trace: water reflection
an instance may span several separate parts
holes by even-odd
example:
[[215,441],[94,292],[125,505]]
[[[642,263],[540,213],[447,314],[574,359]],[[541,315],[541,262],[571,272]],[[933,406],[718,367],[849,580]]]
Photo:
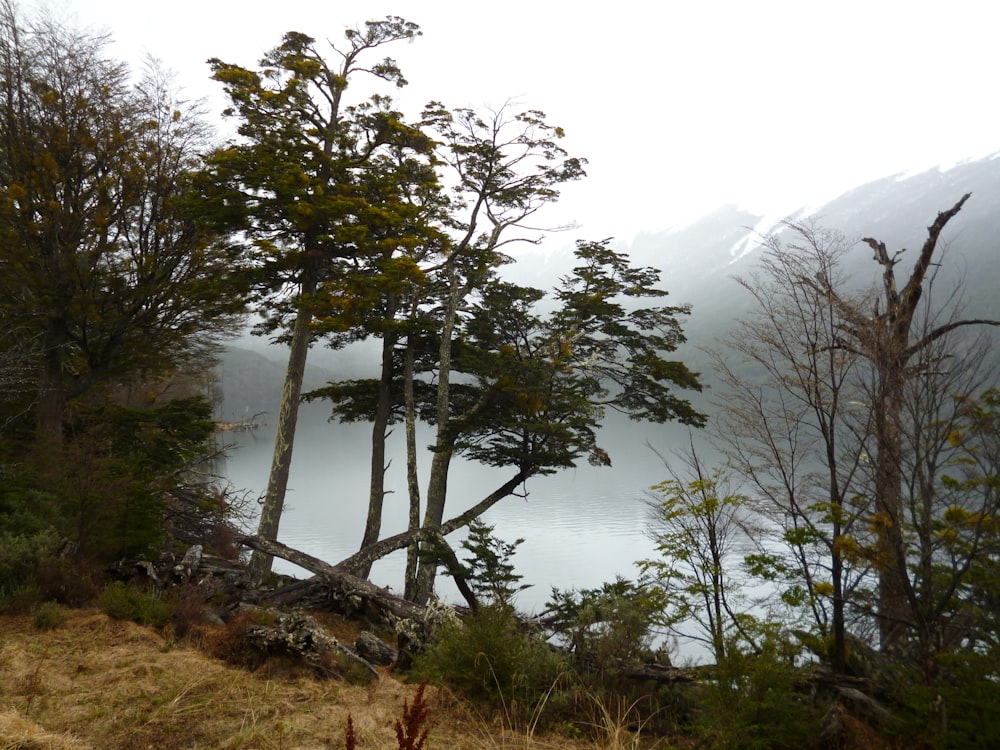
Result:
[[[659,458],[645,446],[649,442],[665,453],[684,440],[683,432],[675,428],[629,423],[616,426],[601,443],[611,452],[615,466],[598,468],[587,465],[528,481],[526,497],[508,496],[483,516],[485,522],[495,526],[495,534],[508,541],[524,538],[513,561],[517,570],[532,587],[519,594],[518,605],[526,611],[540,611],[553,588],[590,588],[620,576],[636,578],[635,562],[656,554],[645,532],[649,522],[646,489],[664,478],[665,471]],[[305,407],[300,417],[286,507],[279,536],[282,542],[334,564],[356,551],[363,532],[368,495],[370,426],[362,424],[331,424],[326,421],[327,408],[320,404]],[[261,495],[266,487],[274,436],[274,426],[266,425],[253,432],[225,434],[232,446],[222,472],[232,485]],[[471,506],[509,477],[508,471],[456,460],[451,471],[447,517]],[[390,437],[389,452],[394,457],[387,474],[383,537],[405,529],[407,513],[401,436]],[[406,554],[400,551],[375,564],[372,571],[373,583],[401,590]],[[447,578],[439,586],[439,594],[454,602],[459,597]],[[301,569],[276,559],[276,570],[301,576]],[[448,539],[456,547],[464,536],[458,531]]]

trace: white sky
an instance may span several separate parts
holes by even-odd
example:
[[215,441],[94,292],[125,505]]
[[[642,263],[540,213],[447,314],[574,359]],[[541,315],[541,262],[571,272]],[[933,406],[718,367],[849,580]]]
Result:
[[573,154],[589,158],[588,178],[565,190],[557,208],[541,217],[554,224],[574,219],[581,225],[572,238],[631,240],[635,233],[683,223],[730,202],[761,213],[785,214],[881,176],[922,169],[1000,151],[999,46],[1000,5],[984,0],[894,1],[660,0],[578,3],[514,0],[478,3],[452,0],[288,0],[178,0],[151,2],[132,0],[52,0],[80,25],[109,30],[117,41],[112,53],[132,63],[148,52],[178,73],[179,81],[191,95],[210,96],[214,111],[224,106],[219,85],[209,81],[209,56],[250,67],[290,29],[341,43],[344,28],[393,13],[421,25],[424,37],[383,48],[399,62],[410,84],[396,99],[412,115],[431,98],[452,106],[502,105],[508,98],[545,113],[568,133],[563,145]]

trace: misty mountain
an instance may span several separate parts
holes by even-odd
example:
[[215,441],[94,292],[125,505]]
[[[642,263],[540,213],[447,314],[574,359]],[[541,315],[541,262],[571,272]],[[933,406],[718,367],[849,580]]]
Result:
[[[239,342],[245,346],[230,346],[223,352],[216,370],[218,385],[217,391],[221,391],[221,403],[216,409],[216,417],[223,421],[239,421],[260,413],[259,421],[266,423],[276,422],[287,361],[287,348],[267,345],[263,340],[247,338]],[[321,387],[335,377],[332,371],[316,365],[307,364],[303,386],[304,391]],[[244,347],[260,342],[258,346],[252,349]]]
[[[872,282],[880,272],[862,238],[871,237],[885,242],[890,251],[903,248],[898,274],[905,274],[926,238],[926,229],[940,212],[951,207],[967,192],[973,195],[942,235],[943,252],[936,283],[944,296],[959,287],[966,316],[1000,318],[1000,270],[1000,155],[911,175],[894,175],[859,186],[811,212],[803,211],[786,218],[793,222],[814,222],[819,226],[839,231],[855,244],[845,260],[845,272],[860,285]],[[640,233],[629,246],[620,245],[636,263],[660,268],[670,304],[690,304],[693,312],[683,322],[688,344],[677,355],[695,369],[704,371],[708,362],[699,349],[716,345],[753,307],[749,294],[734,279],[751,273],[763,235],[780,230],[782,221],[754,214],[729,204],[691,223],[659,232]],[[220,368],[224,401],[220,414],[228,420],[263,410],[276,415],[288,349],[247,336],[227,351]],[[318,346],[311,351],[305,389],[315,388],[334,378],[356,377],[366,371],[373,372],[378,358],[376,342],[368,342],[337,352]],[[572,244],[555,250],[519,252],[518,262],[502,270],[509,281],[549,289],[573,267]]]
[[[890,176],[858,187],[811,212],[802,211],[786,219],[792,222],[811,223],[840,232],[854,245],[845,258],[844,271],[858,286],[871,284],[881,273],[870,248],[861,241],[864,236],[882,240],[891,251],[903,249],[897,272],[899,278],[908,273],[937,214],[952,207],[966,193],[973,193],[959,214],[952,219],[941,238],[938,273],[935,283],[942,299],[958,287],[966,316],[1000,318],[1000,271],[996,270],[1000,247],[1000,158],[995,157],[953,166],[947,170],[934,169],[919,174]],[[687,226],[637,237],[629,251],[634,262],[662,269],[664,287],[671,292],[671,300],[692,304],[692,315],[684,322],[690,349],[713,345],[753,308],[750,296],[735,280],[752,273],[764,234],[782,229],[782,221],[749,214],[730,205]]]

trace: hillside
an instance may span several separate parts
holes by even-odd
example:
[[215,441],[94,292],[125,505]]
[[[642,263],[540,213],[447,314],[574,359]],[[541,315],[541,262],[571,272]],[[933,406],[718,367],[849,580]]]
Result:
[[[236,346],[230,346],[224,350],[216,370],[221,392],[221,404],[216,415],[217,419],[224,421],[238,421],[260,413],[264,413],[263,421],[276,421],[286,364],[279,357],[287,354],[287,348],[269,347],[263,351]],[[317,388],[325,384],[334,377],[333,373],[319,366],[307,364],[304,385],[305,390]],[[253,345],[253,339],[240,343]]]
[[[215,749],[292,748],[303,750],[344,747],[344,733],[349,712],[357,732],[359,750],[398,747],[392,728],[405,700],[412,702],[415,689],[385,672],[376,684],[367,687],[264,669],[251,673],[209,657],[192,644],[177,644],[157,631],[128,622],[115,621],[94,610],[73,610],[64,627],[42,633],[32,627],[31,617],[0,616],[0,742],[0,748],[43,750]],[[431,710],[429,747],[465,749],[526,747],[500,726],[491,725],[446,692],[427,687]],[[531,748],[591,748],[595,745],[558,738],[548,741],[536,738]]]

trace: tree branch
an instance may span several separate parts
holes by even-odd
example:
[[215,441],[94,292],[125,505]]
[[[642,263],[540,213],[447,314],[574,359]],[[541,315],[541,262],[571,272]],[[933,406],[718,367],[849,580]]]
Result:
[[437,536],[444,536],[466,525],[477,518],[500,500],[514,492],[515,488],[536,472],[523,468],[514,477],[474,506],[463,513],[437,526],[423,527],[396,534],[367,547],[342,561],[335,566],[336,570],[351,572],[382,558],[395,551],[409,546],[417,542],[433,539]]

